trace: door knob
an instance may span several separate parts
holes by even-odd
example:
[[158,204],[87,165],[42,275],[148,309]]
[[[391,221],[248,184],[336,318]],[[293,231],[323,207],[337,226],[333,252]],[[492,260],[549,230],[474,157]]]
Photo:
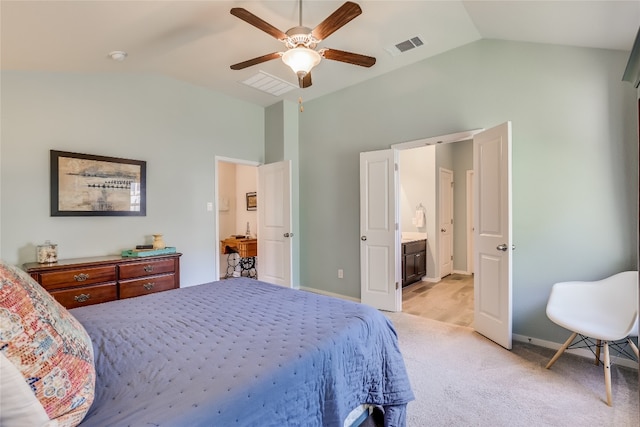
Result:
[[294,233],[284,233],[284,237],[293,237],[294,235]]
[[501,244],[497,246],[496,249],[502,251],[507,251],[508,246],[505,244]]
[[366,236],[362,236],[361,239],[362,241],[366,241],[367,239],[367,237]]
[[447,230],[445,228],[441,228],[441,232],[446,232]]

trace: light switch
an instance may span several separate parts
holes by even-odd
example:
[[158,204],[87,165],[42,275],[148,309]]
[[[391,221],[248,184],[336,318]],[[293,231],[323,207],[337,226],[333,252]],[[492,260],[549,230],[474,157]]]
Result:
[[213,211],[213,203],[211,202],[207,202],[207,211]]

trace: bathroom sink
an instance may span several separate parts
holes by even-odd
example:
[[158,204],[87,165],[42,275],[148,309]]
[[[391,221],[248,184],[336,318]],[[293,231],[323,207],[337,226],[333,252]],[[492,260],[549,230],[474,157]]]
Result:
[[401,243],[406,243],[419,240],[426,240],[427,238],[427,233],[417,232],[402,232],[401,235]]

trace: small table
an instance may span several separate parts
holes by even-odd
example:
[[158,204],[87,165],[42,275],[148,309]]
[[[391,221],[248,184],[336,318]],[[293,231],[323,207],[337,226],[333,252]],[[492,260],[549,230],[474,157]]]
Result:
[[[240,265],[240,275],[243,276],[257,279],[256,262],[255,258],[257,255],[257,239],[246,238],[241,236],[233,236],[221,241],[221,254],[228,254],[227,260],[228,264],[225,278],[234,277],[238,265]],[[238,253],[239,257],[233,256]]]

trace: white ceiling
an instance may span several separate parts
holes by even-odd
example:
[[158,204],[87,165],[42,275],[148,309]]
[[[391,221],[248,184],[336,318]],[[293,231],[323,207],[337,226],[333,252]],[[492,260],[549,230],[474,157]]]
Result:
[[[307,101],[482,38],[546,43],[631,51],[640,23],[640,1],[453,1],[379,1],[359,0],[363,13],[318,45],[377,57],[377,63],[370,69],[324,59],[312,72],[313,85],[306,89],[294,89],[278,98],[238,83],[261,71],[296,84],[298,78],[278,59],[238,71],[231,71],[229,65],[285,48],[280,42],[229,13],[231,7],[242,7],[283,31],[298,25],[298,1],[224,1],[94,0],[64,1],[0,0],[1,70],[34,70],[89,73],[147,73],[169,76],[263,106],[285,99],[295,102],[302,96]],[[303,25],[313,29],[345,1],[303,0]],[[425,45],[394,57],[384,49],[417,35],[425,41]],[[108,52],[121,49],[129,53],[125,62],[116,62],[109,58]]]

